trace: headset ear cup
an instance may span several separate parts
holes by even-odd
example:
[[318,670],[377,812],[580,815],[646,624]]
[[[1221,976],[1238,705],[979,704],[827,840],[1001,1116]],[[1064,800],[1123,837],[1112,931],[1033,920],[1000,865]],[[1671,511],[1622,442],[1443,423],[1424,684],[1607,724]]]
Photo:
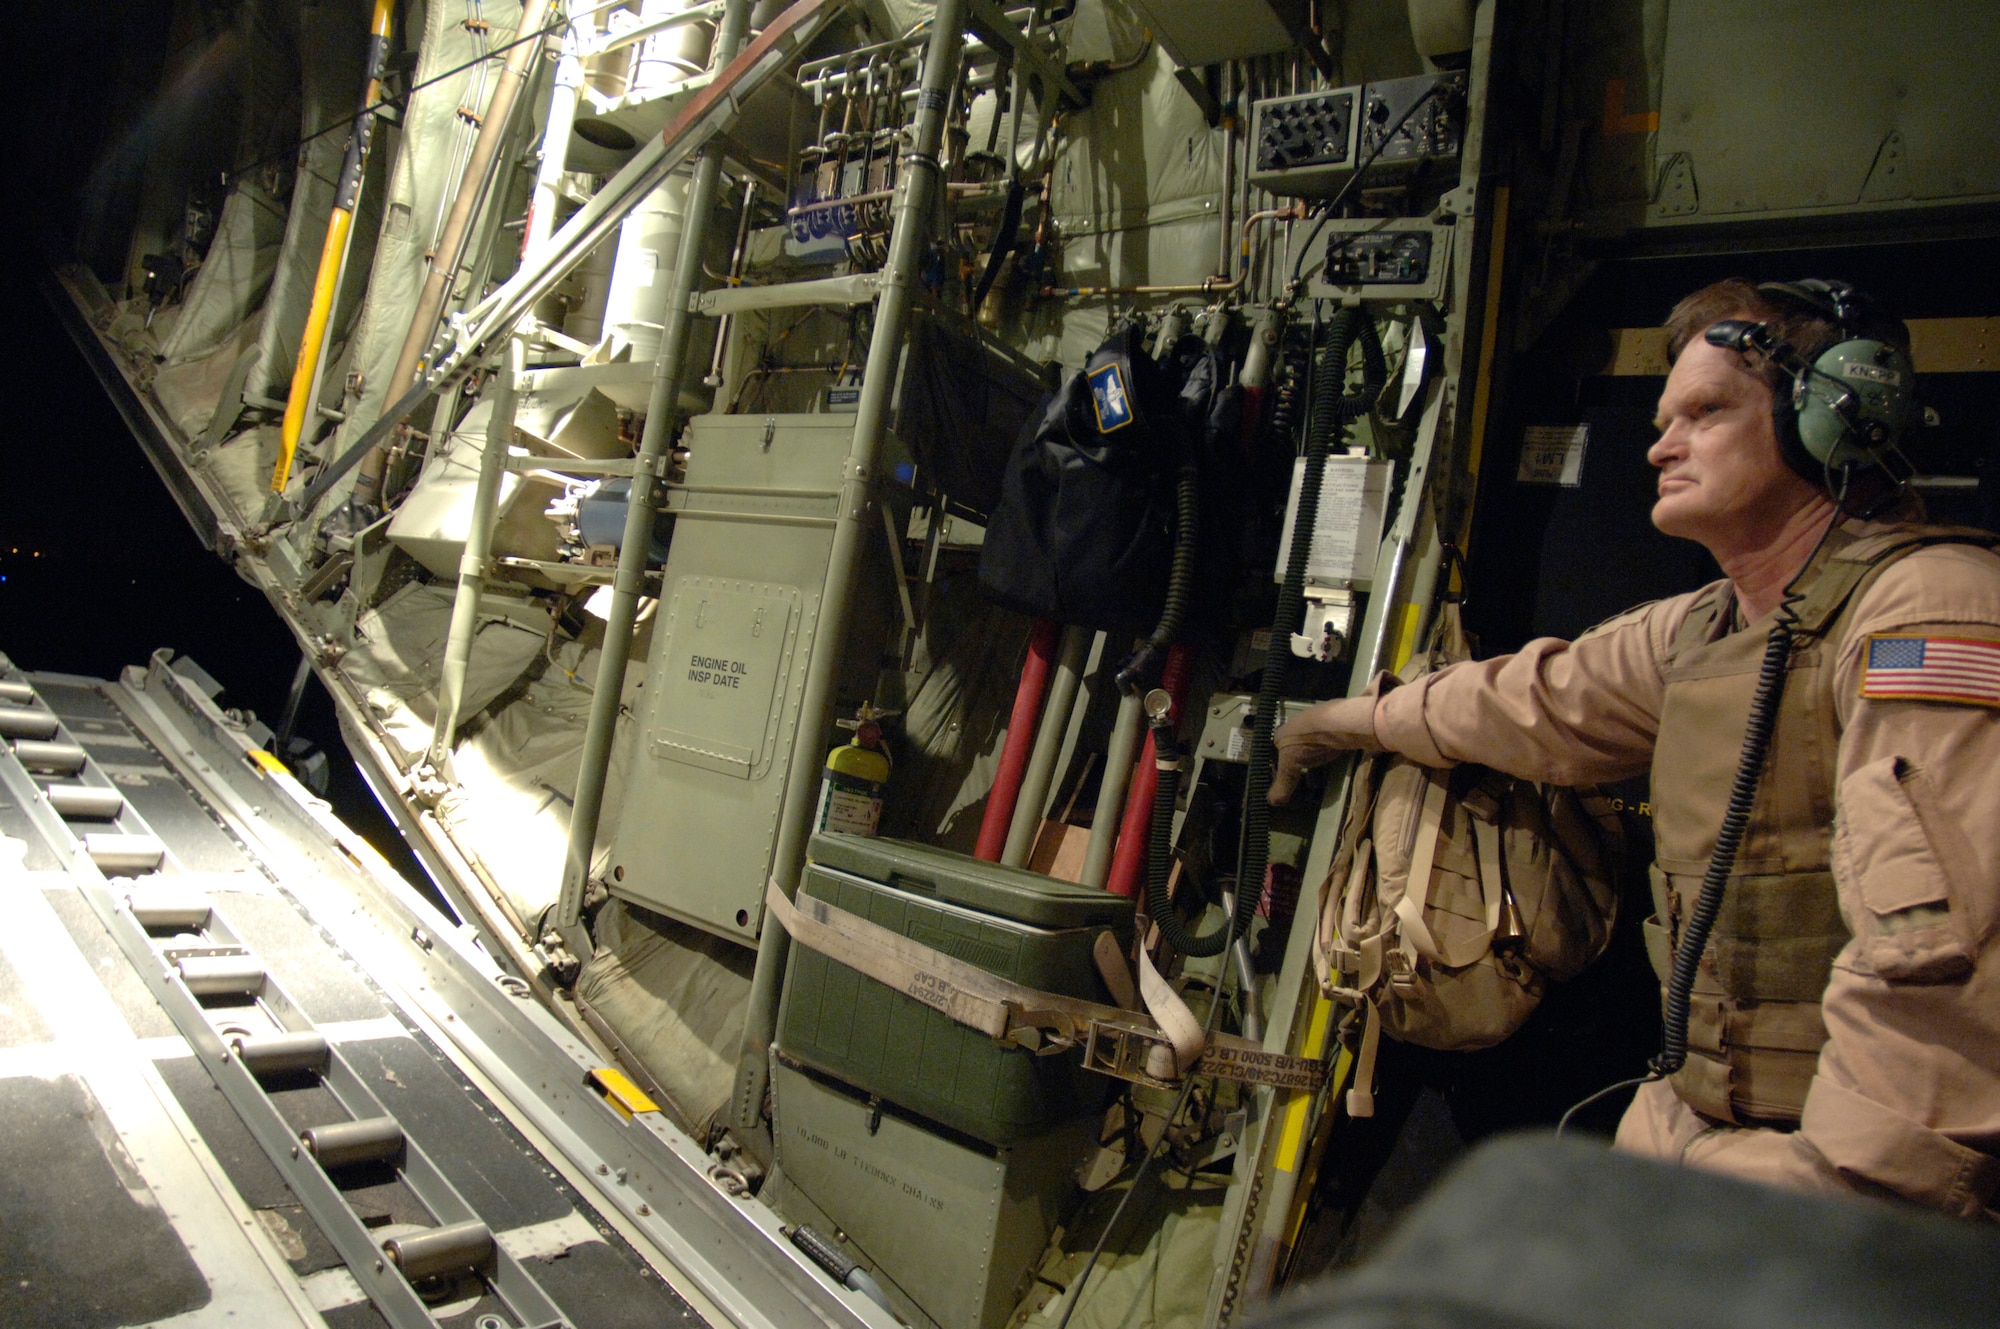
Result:
[[1823,465],[1835,468],[1872,468],[1884,465],[1916,417],[1913,369],[1908,355],[1892,343],[1866,338],[1852,338],[1829,348],[1818,357],[1804,382],[1796,415],[1798,437],[1803,450]]
[[1826,467],[1806,447],[1802,439],[1800,427],[1799,390],[1795,383],[1785,387],[1773,389],[1773,424],[1782,459],[1796,473],[1817,485],[1824,482]]

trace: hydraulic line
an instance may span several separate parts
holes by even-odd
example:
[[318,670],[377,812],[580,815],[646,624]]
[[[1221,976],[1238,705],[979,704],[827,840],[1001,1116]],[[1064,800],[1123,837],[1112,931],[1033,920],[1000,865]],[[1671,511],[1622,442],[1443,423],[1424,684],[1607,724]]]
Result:
[[[1154,802],[1153,834],[1149,850],[1149,903],[1165,940],[1184,956],[1202,957],[1220,954],[1231,936],[1247,936],[1260,897],[1269,856],[1270,809],[1266,798],[1276,762],[1273,735],[1291,655],[1291,638],[1302,620],[1304,587],[1327,459],[1337,438],[1365,412],[1386,381],[1386,365],[1375,323],[1364,311],[1342,308],[1329,321],[1314,375],[1299,500],[1253,718],[1241,868],[1237,880],[1232,921],[1204,936],[1193,935],[1172,908],[1164,908],[1168,848],[1159,841],[1162,816],[1170,823],[1177,777],[1170,780],[1163,769]],[[1363,357],[1363,384],[1356,393],[1343,396],[1349,350],[1358,338]]]
[[[1157,789],[1156,742],[1150,731],[1134,771],[1106,890],[1127,897],[1137,896],[1143,887],[1141,877],[1147,857],[1146,843],[1151,810]],[[1177,724],[1187,690],[1194,654],[1185,642],[1170,647],[1160,684],[1171,698],[1171,719]]]
[[1060,625],[1051,619],[1036,620],[994,782],[989,792],[974,857],[996,863],[1001,857],[1033,743],[1045,691],[1056,654]]
[[1040,829],[1056,768],[1096,633],[1085,627],[1070,625],[1063,630],[1050,689],[1038,725],[999,861],[1006,866],[1025,867]]
[[1218,954],[1225,944],[1226,934],[1234,930],[1230,925],[1207,937],[1193,938],[1181,923],[1168,893],[1172,861],[1172,825],[1179,788],[1182,760],[1169,711],[1153,719],[1152,735],[1157,783],[1151,805],[1147,842],[1147,911],[1159,927],[1165,940],[1184,955],[1203,956]]
[[316,401],[324,353],[352,236],[352,225],[371,148],[395,0],[375,0],[364,62],[366,73],[361,100],[346,147],[283,419],[279,452],[271,483],[272,492],[282,493],[288,483],[299,440]]
[[1120,828],[1145,721],[1141,696],[1135,691],[1121,695],[1105,753],[1104,767],[1094,810],[1079,883],[1099,890],[1107,888]]

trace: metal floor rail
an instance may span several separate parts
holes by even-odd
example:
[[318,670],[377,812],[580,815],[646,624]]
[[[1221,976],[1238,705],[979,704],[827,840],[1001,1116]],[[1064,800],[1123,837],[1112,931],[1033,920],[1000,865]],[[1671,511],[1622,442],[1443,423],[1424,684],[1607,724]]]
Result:
[[[438,1326],[417,1285],[468,1272],[479,1274],[523,1329],[573,1325],[517,1258],[496,1243],[491,1230],[367,1084],[230,926],[214,899],[196,887],[159,876],[168,847],[26,684],[13,681],[0,722],[18,737],[0,762],[0,786],[18,801],[71,874],[84,897],[208,1071],[230,1105],[333,1246],[375,1309],[395,1329]],[[366,1163],[389,1163],[436,1221],[431,1230],[378,1241],[342,1193],[340,1176]],[[315,1076],[349,1117],[299,1130],[288,1124],[265,1089],[267,1079]]]
[[[394,1329],[473,1323],[480,1329],[584,1328],[607,1317],[577,1313],[575,1277],[554,1292],[510,1247],[505,1225],[467,1199],[486,1183],[467,1167],[464,1143],[438,1138],[435,1124],[399,1119],[370,1073],[342,1051],[354,1032],[317,1022],[290,990],[286,955],[262,955],[236,912],[246,896],[175,858],[173,826],[154,827],[138,808],[86,745],[133,744],[157,753],[238,844],[322,939],[365,973],[393,1018],[371,1021],[444,1054],[578,1194],[693,1306],[673,1300],[684,1324],[698,1318],[756,1329],[887,1329],[894,1321],[847,1289],[835,1287],[783,1239],[776,1214],[732,1186],[732,1179],[648,1104],[624,1098],[596,1054],[531,1000],[528,983],[500,972],[464,929],[438,915],[252,741],[252,729],[215,706],[206,674],[163,653],[111,685],[58,677],[44,691],[95,687],[117,714],[119,736],[78,732],[0,655],[0,799],[15,804],[14,836],[34,835],[96,917],[262,1153],[337,1254],[360,1297]],[[347,1181],[389,1173],[423,1208],[430,1222],[377,1230],[350,1202]],[[493,1313],[461,1320],[464,1305],[437,1307],[443,1286],[476,1287]]]

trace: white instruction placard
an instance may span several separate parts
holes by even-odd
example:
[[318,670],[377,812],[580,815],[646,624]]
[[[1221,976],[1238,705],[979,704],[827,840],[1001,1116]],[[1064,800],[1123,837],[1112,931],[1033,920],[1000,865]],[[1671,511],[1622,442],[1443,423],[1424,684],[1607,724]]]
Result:
[[[1324,585],[1372,579],[1383,529],[1392,464],[1362,456],[1331,456],[1326,461],[1307,569],[1308,580]],[[1282,582],[1289,559],[1305,465],[1303,457],[1295,460],[1286,511],[1280,557],[1273,578]]]
[[1535,425],[1526,427],[1516,483],[1544,484],[1575,488],[1579,487],[1589,429],[1587,424],[1572,425]]

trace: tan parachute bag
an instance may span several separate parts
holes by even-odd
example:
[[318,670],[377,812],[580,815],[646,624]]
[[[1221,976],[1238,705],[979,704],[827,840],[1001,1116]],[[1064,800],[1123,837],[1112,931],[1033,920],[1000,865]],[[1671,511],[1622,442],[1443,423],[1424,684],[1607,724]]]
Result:
[[[1357,766],[1337,852],[1325,882],[1313,954],[1318,981],[1329,998],[1359,1010],[1365,1021],[1348,1111],[1354,1117],[1373,1115],[1375,1063],[1381,1035],[1435,1050],[1469,1050],[1493,1046],[1517,1031],[1542,998],[1547,981],[1572,978],[1605,951],[1616,919],[1624,835],[1615,809],[1594,791],[1538,784],[1473,764],[1435,770],[1394,754],[1378,754]],[[1432,645],[1411,676],[1469,657],[1455,602],[1442,605]]]

